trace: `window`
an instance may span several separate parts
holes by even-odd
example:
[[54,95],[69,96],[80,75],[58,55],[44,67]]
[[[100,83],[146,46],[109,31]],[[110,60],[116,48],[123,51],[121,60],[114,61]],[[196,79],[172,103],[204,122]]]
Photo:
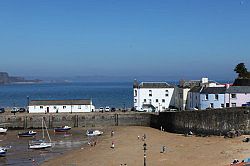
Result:
[[144,99],[144,102],[146,102],[146,99]]
[[81,105],[78,105],[78,109],[81,109]]
[[215,100],[218,100],[219,98],[218,94],[215,94]]
[[229,107],[229,103],[226,103],[226,107]]
[[236,107],[236,103],[231,103],[232,107]]
[[66,106],[63,106],[63,109],[66,109]]
[[165,96],[168,97],[169,95],[169,91],[167,89],[165,92]]
[[58,107],[55,106],[52,108],[56,109]]
[[205,100],[208,100],[208,94],[205,95]]
[[165,103],[165,99],[162,99],[162,102]]
[[158,99],[156,99],[156,102],[158,102]]
[[149,101],[150,105],[152,101],[150,98]]
[[236,94],[231,94],[231,98],[236,98]]
[[224,104],[221,104],[221,108],[224,108]]
[[43,109],[43,106],[40,106],[40,109]]
[[137,103],[137,99],[134,99],[134,103]]
[[137,90],[135,90],[134,93],[134,97],[137,97]]
[[165,110],[165,107],[162,107],[162,110]]
[[214,103],[210,103],[210,108],[214,108]]
[[152,90],[149,90],[149,96],[152,96]]

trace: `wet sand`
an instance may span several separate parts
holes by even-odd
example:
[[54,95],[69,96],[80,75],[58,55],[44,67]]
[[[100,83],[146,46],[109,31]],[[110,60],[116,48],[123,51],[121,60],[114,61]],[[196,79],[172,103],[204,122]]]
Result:
[[[195,166],[220,166],[229,165],[234,158],[242,159],[246,157],[250,157],[250,148],[249,143],[242,142],[243,136],[232,139],[227,139],[218,136],[204,137],[198,137],[194,136],[190,137],[184,137],[184,135],[165,132],[155,129],[147,127],[127,126],[121,126],[117,127],[109,127],[104,135],[98,138],[97,146],[80,147],[76,150],[71,151],[42,163],[43,166],[67,166],[71,165],[88,166],[119,166],[126,163],[129,166],[139,166],[143,165],[143,140],[136,138],[139,134],[141,138],[146,133],[146,139],[147,149],[146,153],[147,155],[146,159],[147,165],[156,166],[174,166],[178,165]],[[161,154],[162,146],[166,146],[166,152]],[[115,149],[110,148],[113,140],[115,144]],[[113,129],[115,132],[113,137],[111,137],[110,133]]]
[[[83,128],[74,128],[67,133],[56,133],[52,130],[49,130],[50,136],[53,142],[56,146],[54,148],[50,148],[41,150],[34,150],[28,148],[29,141],[36,139],[42,139],[42,130],[33,130],[37,132],[36,137],[28,137],[26,138],[22,137],[18,138],[17,136],[18,132],[28,131],[26,130],[8,130],[6,134],[0,136],[0,146],[6,147],[10,147],[5,157],[0,157],[0,166],[4,165],[21,166],[32,166],[37,165],[50,158],[52,158],[62,154],[63,153],[68,150],[71,150],[87,143],[88,137],[83,133],[86,132]],[[48,139],[46,134],[45,136],[47,140]]]

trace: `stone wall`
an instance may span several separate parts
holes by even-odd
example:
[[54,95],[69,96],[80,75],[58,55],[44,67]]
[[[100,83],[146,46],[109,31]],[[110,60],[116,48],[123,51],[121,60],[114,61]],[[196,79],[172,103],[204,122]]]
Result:
[[128,126],[132,125],[139,126],[150,126],[150,120],[151,114],[143,113],[136,113],[133,112],[129,113],[79,113],[71,114],[67,113],[49,114],[27,114],[5,115],[0,116],[0,123],[7,123],[6,127],[16,129],[41,128],[42,117],[44,117],[48,128],[52,128],[61,126],[66,125],[73,127],[87,127],[110,126]]
[[173,112],[169,112],[159,113],[159,117],[151,116],[151,126],[160,129],[161,125],[164,130],[171,132],[184,133],[191,131],[195,133],[204,134],[208,134],[219,135],[224,134],[230,130],[234,129],[237,130],[242,130],[242,132],[246,134],[250,134],[250,114],[249,112],[250,108],[230,108],[225,109],[210,110],[202,111],[195,111]]
[[149,126],[160,129],[162,125],[162,127],[165,131],[181,133],[186,133],[191,130],[195,133],[202,134],[206,134],[217,135],[224,134],[230,130],[234,129],[237,130],[242,130],[242,132],[246,134],[250,134],[250,108],[229,108],[225,109],[210,110],[198,111],[167,112],[160,113],[159,115],[155,114],[145,113],[132,112],[124,113],[79,113],[71,114],[67,113],[49,114],[27,114],[5,115],[0,116],[0,123],[7,123],[8,128],[12,128],[16,129],[19,128],[23,129],[34,128],[41,128],[41,121],[43,116],[49,129],[51,128],[58,127],[64,125],[68,125],[72,127],[88,127],[111,126]]

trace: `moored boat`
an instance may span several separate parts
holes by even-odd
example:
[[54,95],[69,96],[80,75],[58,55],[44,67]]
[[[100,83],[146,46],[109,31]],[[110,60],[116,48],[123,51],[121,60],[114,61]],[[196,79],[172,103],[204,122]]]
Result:
[[89,136],[99,136],[103,134],[103,132],[98,130],[87,130],[86,135]]
[[7,149],[2,147],[0,147],[0,157],[4,157],[6,155],[7,151]]
[[35,140],[37,141],[33,141],[29,144],[29,148],[32,149],[43,149],[52,147],[52,143],[50,142],[45,142],[45,140]]
[[7,132],[7,128],[0,127],[0,134],[5,134]]
[[[54,145],[51,141],[51,140],[46,124],[44,121],[43,117],[42,119],[42,127],[43,139],[41,140],[31,141],[33,142],[29,143],[29,148],[32,149],[41,149],[49,148],[53,147],[51,146]],[[45,141],[44,130],[44,128],[45,127],[47,134],[47,135],[49,139],[49,141]],[[43,128],[43,124],[44,126]]]
[[58,127],[53,130],[56,132],[65,132],[70,130],[72,128],[68,126],[61,126],[63,127]]
[[18,133],[18,136],[21,137],[31,137],[36,135],[36,132],[35,132],[31,130],[30,131],[21,133]]

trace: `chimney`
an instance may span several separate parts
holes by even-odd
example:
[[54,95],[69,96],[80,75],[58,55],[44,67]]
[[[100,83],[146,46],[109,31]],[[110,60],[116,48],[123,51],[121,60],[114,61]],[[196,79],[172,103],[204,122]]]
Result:
[[208,78],[202,78],[201,82],[202,80],[202,84],[208,83]]

